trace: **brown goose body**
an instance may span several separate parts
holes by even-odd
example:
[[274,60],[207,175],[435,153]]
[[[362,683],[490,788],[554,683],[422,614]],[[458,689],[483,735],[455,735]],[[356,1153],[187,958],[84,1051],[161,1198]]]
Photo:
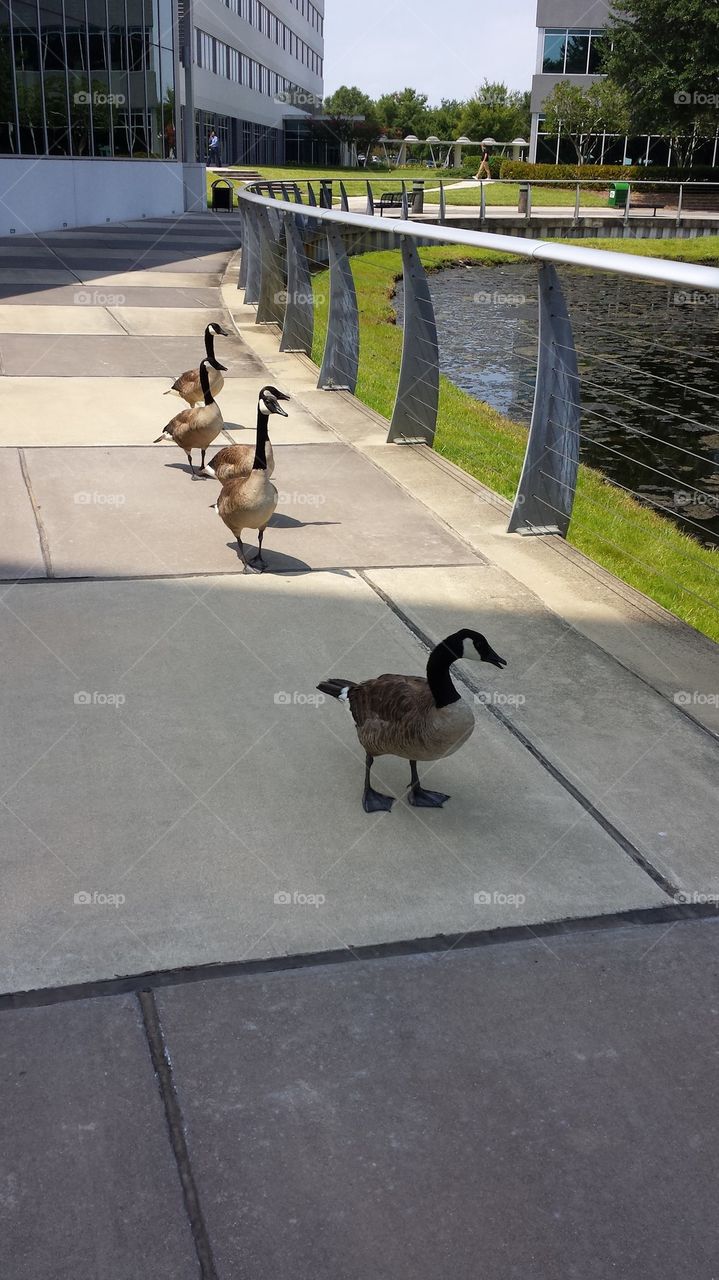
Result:
[[[175,393],[185,400],[191,407],[203,401],[204,395],[201,385],[199,368],[184,372],[175,382],[170,390],[164,394]],[[218,395],[224,385],[224,379],[221,371],[211,367],[209,371],[210,388],[213,396]]]
[[378,792],[371,786],[371,770],[376,756],[392,755],[409,760],[411,772],[408,799],[413,806],[440,808],[450,798],[447,794],[423,789],[417,771],[417,761],[435,761],[455,753],[473,733],[475,721],[471,708],[463,702],[451,679],[450,666],[459,659],[485,661],[502,669],[507,663],[497,655],[482,635],[470,629],[464,629],[449,636],[432,650],[427,663],[427,679],[414,676],[387,674],[358,683],[337,678],[321,682],[317,687],[322,692],[347,703],[354,720],[358,738],[366,753],[364,792],[362,802],[366,812],[389,811],[395,798]]
[[445,757],[458,750],[470,737],[476,725],[472,709],[461,699],[441,708],[436,706],[432,692],[426,678],[386,674],[352,686],[348,693],[349,707],[356,725],[358,738],[365,751],[372,756],[394,755],[409,760],[431,761]]
[[208,360],[204,360],[200,366],[200,373],[204,400],[203,404],[183,411],[167,423],[160,437],[156,439],[155,444],[167,439],[173,440],[187,456],[193,481],[197,477],[192,461],[192,449],[201,450],[201,468],[205,468],[205,453],[207,448],[222,430],[224,423],[219,407],[212,397],[208,374]]
[[253,470],[249,477],[233,479],[224,484],[217,502],[216,508],[222,520],[239,541],[244,529],[263,530],[276,509],[278,496],[275,486],[270,482],[266,472]]
[[[230,480],[249,477],[252,470],[255,454],[255,448],[248,445],[231,445],[220,450],[206,465],[205,472],[212,475],[223,484]],[[271,476],[274,471],[274,456],[271,444],[268,439],[266,450],[267,475]]]

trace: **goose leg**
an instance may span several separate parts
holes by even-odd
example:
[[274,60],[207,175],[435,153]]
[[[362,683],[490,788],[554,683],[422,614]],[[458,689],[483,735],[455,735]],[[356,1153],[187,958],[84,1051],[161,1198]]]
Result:
[[187,451],[187,456],[191,472],[191,475],[193,480],[197,479],[197,475],[194,468],[192,460],[192,456],[191,451]]
[[417,770],[416,761],[410,761],[411,775],[408,798],[410,804],[417,807],[442,807],[446,801],[451,797],[447,794],[426,790],[421,786]]
[[390,811],[394,802],[394,798],[375,791],[372,787],[370,777],[371,769],[374,759],[371,755],[367,754],[366,761],[365,784],[362,803],[365,812]]
[[242,541],[239,535],[237,538],[238,550],[238,554],[243,564],[243,573],[256,573],[260,572],[259,570],[254,568],[251,563],[247,561]]
[[201,454],[201,472],[204,473],[205,471],[205,461],[206,449],[202,449]]
[[253,565],[258,564],[263,568],[256,571],[261,571],[268,566],[262,555],[262,546],[263,538],[266,526],[258,530],[258,552],[251,562]]

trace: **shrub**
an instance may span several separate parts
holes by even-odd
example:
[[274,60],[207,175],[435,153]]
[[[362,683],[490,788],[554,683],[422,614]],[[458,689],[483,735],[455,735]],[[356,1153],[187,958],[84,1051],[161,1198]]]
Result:
[[537,164],[503,158],[501,162],[500,176],[505,179],[566,180],[591,179],[612,181],[620,179],[667,181],[719,181],[719,169],[708,166],[698,166],[690,170],[683,170],[654,165],[646,166],[605,165]]

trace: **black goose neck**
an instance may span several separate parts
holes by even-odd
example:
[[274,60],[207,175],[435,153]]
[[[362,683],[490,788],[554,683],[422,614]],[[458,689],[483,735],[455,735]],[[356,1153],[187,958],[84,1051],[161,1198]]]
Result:
[[204,361],[200,367],[200,382],[204,397],[204,403],[206,407],[211,406],[214,402],[211,389],[208,372]]
[[215,356],[214,345],[214,334],[211,330],[207,329],[205,335],[206,358],[214,369],[218,370],[222,368]]
[[257,423],[257,429],[256,450],[253,465],[253,470],[267,470],[266,455],[266,447],[269,436],[268,429],[268,415],[264,414],[258,406]]
[[442,643],[435,648],[430,655],[427,665],[427,679],[436,707],[441,708],[460,700],[460,696],[451,680],[450,667],[456,659],[456,655]]

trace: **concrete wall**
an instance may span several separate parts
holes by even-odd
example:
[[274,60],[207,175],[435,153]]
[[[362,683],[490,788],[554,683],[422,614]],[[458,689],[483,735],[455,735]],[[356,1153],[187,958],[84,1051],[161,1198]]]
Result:
[[536,26],[549,29],[567,27],[584,29],[591,27],[605,27],[610,7],[609,0],[538,0]]
[[44,157],[0,157],[0,236],[38,232],[146,217],[170,216],[194,207],[204,208],[204,165],[184,166],[176,161],[104,159],[76,159]]

